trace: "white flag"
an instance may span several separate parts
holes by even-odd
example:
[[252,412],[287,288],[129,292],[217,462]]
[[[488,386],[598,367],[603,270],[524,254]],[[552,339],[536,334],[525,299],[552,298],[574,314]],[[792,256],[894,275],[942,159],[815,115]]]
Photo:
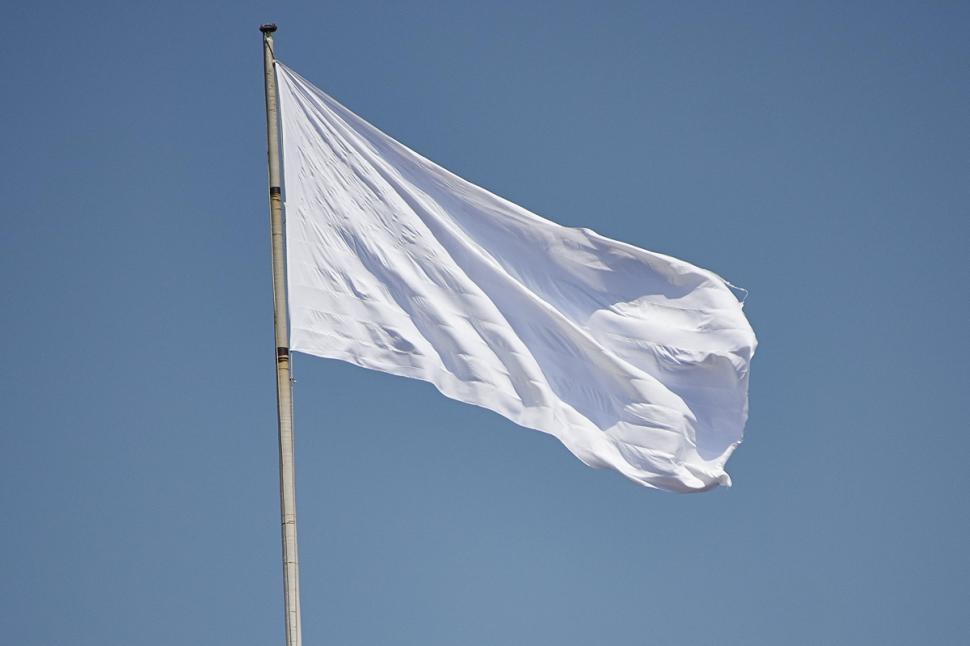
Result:
[[720,276],[680,260],[605,238],[590,230],[561,227],[460,178],[382,133],[285,66],[277,64],[282,121],[289,307],[292,350],[433,383],[445,396],[493,410],[518,424],[553,435],[588,466],[609,467],[648,487],[691,492],[731,484],[723,466],[741,438],[747,415],[748,370],[757,341],[736,297]]

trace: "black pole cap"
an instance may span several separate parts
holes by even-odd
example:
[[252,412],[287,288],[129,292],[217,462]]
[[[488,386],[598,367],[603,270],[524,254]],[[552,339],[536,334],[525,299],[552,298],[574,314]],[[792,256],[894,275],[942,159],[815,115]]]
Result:
[[277,31],[277,25],[274,23],[268,23],[260,26],[260,31],[265,34],[270,33]]

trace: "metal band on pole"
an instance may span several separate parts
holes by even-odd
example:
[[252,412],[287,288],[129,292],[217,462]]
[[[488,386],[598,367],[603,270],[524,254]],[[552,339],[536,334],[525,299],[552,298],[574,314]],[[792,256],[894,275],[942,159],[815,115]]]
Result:
[[267,125],[270,212],[272,247],[272,272],[273,276],[278,418],[281,522],[286,640],[286,646],[302,646],[300,609],[295,487],[294,453],[292,407],[292,390],[288,330],[284,240],[280,172],[280,152],[277,85],[273,44],[273,33],[278,29],[274,23],[260,26],[263,37],[265,89]]

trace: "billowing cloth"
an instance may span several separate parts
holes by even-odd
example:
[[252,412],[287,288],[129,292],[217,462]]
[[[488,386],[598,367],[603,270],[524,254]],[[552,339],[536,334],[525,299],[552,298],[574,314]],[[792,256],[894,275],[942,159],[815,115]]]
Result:
[[676,491],[697,491],[731,483],[723,467],[741,438],[746,420],[749,366],[757,341],[730,286],[716,274],[683,261],[600,236],[591,230],[568,228],[542,218],[447,171],[384,134],[283,65],[277,64],[282,124],[289,310],[292,350],[433,383],[445,396],[493,410],[518,424],[553,435],[588,466],[611,468],[645,486]]

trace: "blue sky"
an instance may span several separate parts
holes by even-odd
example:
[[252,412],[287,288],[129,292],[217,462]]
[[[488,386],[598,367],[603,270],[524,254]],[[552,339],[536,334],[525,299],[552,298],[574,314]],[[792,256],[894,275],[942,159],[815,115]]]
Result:
[[696,262],[751,290],[746,310],[759,336],[746,440],[730,461],[734,488],[690,497],[643,490],[615,474],[585,468],[551,437],[518,428],[493,413],[444,399],[431,386],[304,356],[295,358],[298,492],[306,644],[770,644],[961,643],[970,632],[968,477],[968,171],[970,167],[970,7],[960,3],[273,3],[37,3],[7,7],[3,47],[5,143],[0,172],[6,203],[0,260],[3,277],[0,461],[0,638],[8,644],[262,644],[282,641],[271,293],[259,23],[277,21],[279,58],[375,125],[458,174],[549,218]]

